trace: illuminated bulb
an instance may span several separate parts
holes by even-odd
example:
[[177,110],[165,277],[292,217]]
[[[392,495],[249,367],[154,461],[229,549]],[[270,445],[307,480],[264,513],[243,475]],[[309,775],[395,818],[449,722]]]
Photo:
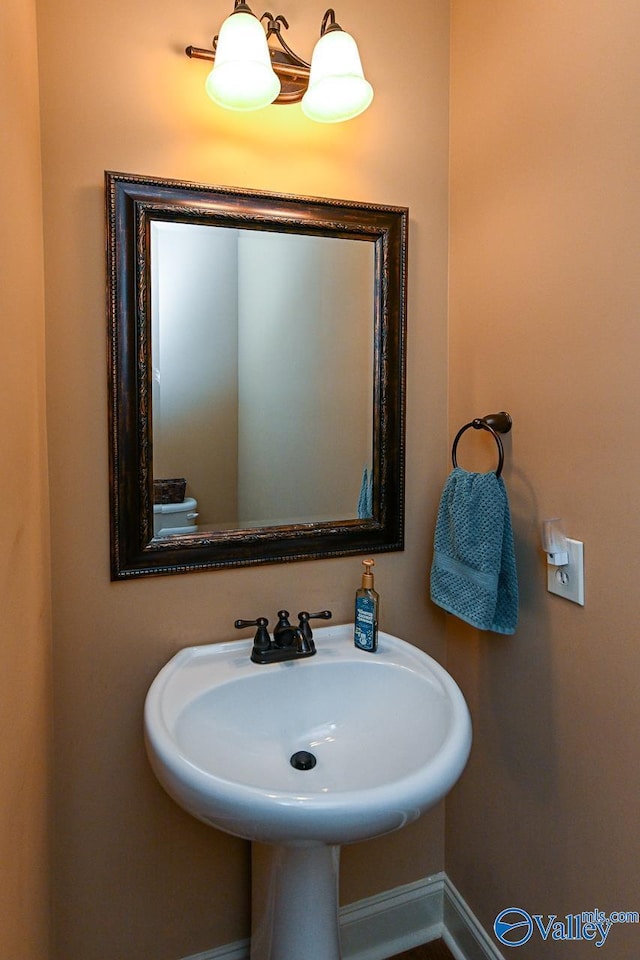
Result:
[[258,110],[272,103],[280,92],[280,80],[273,71],[266,36],[261,24],[252,13],[238,12],[229,16],[222,24],[217,42],[214,65],[205,83],[206,92],[213,101],[224,108],[239,111]]
[[333,29],[321,36],[314,49],[311,64],[309,86],[302,100],[302,109],[306,116],[315,121],[328,123],[345,121],[358,115],[368,108],[373,98],[373,89],[365,79],[357,46],[353,38],[341,29]]

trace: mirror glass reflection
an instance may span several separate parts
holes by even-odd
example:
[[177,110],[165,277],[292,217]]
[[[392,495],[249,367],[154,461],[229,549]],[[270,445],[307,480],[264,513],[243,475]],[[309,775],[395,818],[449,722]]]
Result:
[[[374,243],[353,239],[272,232],[194,224],[151,221],[153,478],[186,478],[186,498],[196,498],[199,530],[217,530],[353,519],[372,515],[368,488],[372,471],[373,415]],[[172,529],[156,521],[156,532]]]

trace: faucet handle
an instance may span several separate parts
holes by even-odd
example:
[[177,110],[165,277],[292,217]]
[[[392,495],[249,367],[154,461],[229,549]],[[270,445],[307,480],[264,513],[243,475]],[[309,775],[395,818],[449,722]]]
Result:
[[298,615],[299,620],[307,621],[311,619],[323,619],[328,620],[332,618],[332,612],[328,610],[324,610],[316,613],[311,613],[304,611],[300,612]]
[[254,641],[254,650],[263,651],[270,649],[271,642],[267,628],[269,622],[267,618],[261,617],[254,620],[245,620],[239,619],[235,621],[234,625],[236,629],[243,629],[250,626],[258,626],[255,636]]
[[310,613],[306,611],[302,611],[298,614],[299,624],[299,629],[303,637],[307,643],[312,642],[312,631],[308,621],[311,619],[323,619],[327,620],[332,618],[332,612],[328,610],[326,610],[316,613]]

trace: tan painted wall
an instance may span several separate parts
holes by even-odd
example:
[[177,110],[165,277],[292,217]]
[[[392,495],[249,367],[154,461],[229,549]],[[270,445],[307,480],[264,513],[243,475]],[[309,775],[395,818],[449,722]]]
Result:
[[0,730],[0,956],[20,960],[48,960],[48,834],[47,830],[50,734],[50,609],[44,387],[44,322],[42,225],[35,3],[5,0],[0,11],[0,205],[3,227],[0,231],[0,435],[2,471],[2,495],[0,499]]
[[[640,877],[638,818],[640,679],[637,488],[640,464],[638,437],[640,326],[639,322],[640,150],[640,8],[635,0],[452,0],[452,75],[450,432],[474,416],[505,408],[515,419],[505,472],[514,517],[522,597],[520,629],[514,638],[481,635],[450,620],[447,662],[471,703],[476,737],[469,767],[447,806],[447,871],[488,929],[500,909],[513,905],[557,915],[595,908],[636,910]],[[557,515],[565,517],[569,535],[585,541],[586,604],[583,609],[546,593],[539,521]],[[638,953],[638,927],[621,926],[613,930],[604,948],[610,960],[627,960]],[[532,939],[517,955],[534,958],[557,953]],[[571,947],[571,957],[593,956],[593,946],[584,942]],[[480,462],[470,446],[465,448],[465,466]]]
[[[52,520],[56,720],[55,910],[57,922],[56,957],[104,960],[105,945],[117,960],[174,960],[248,935],[248,846],[183,816],[154,781],[143,752],[141,720],[144,693],[159,667],[181,646],[227,638],[234,618],[316,606],[333,608],[338,622],[350,620],[360,558],[194,574],[115,584],[109,583],[107,425],[102,176],[104,168],[255,188],[407,205],[411,208],[408,401],[407,550],[377,559],[377,584],[382,597],[382,625],[442,656],[444,649],[444,624],[428,603],[425,587],[431,529],[445,457],[448,91],[448,2],[439,0],[410,4],[418,21],[404,15],[388,30],[388,5],[382,0],[352,0],[342,14],[343,26],[356,34],[376,96],[373,108],[358,120],[335,128],[311,124],[296,107],[273,107],[251,118],[217,111],[202,94],[207,65],[190,61],[180,53],[185,44],[206,45],[228,9],[205,0],[182,4],[116,0],[108,4],[45,0],[39,5],[49,353],[48,378]],[[345,851],[342,896],[348,902],[415,879],[442,868],[442,810],[438,810],[418,824],[394,836]],[[324,8],[301,0],[290,0],[285,13],[291,24],[288,40],[309,55]]]

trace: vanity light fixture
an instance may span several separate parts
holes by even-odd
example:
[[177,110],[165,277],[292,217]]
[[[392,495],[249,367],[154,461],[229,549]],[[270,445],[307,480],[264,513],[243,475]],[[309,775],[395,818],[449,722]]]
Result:
[[[336,23],[334,9],[327,9],[322,20],[320,34],[309,63],[298,56],[284,40],[281,30],[289,26],[284,16],[266,12],[258,19],[244,0],[235,0],[234,12],[223,22],[218,36],[214,37],[212,50],[189,46],[185,50],[188,57],[213,61],[213,67],[205,83],[205,89],[212,100],[224,108],[239,111],[258,110],[272,103],[301,103],[304,114],[316,122],[332,123],[351,119],[366,110],[373,98],[373,89],[365,79],[356,41]],[[269,46],[269,40],[273,37],[280,47]],[[266,31],[261,22],[266,20]]]

